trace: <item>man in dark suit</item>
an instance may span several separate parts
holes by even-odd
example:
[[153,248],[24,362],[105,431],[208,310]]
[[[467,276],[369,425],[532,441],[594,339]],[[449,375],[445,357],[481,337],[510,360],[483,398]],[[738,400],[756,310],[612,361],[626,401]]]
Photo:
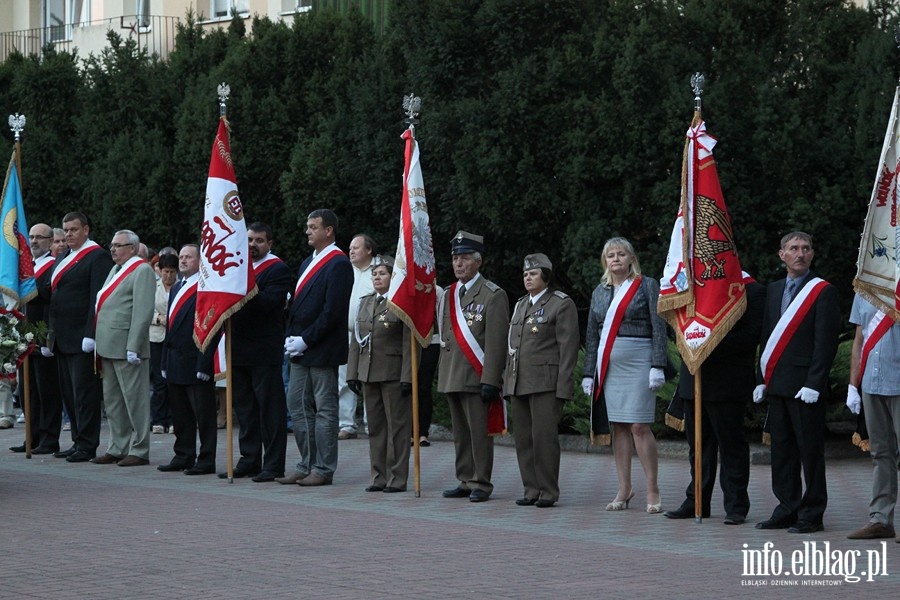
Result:
[[71,421],[73,445],[69,450],[55,452],[54,457],[65,458],[69,462],[86,462],[95,457],[100,435],[102,396],[102,384],[99,374],[95,372],[94,355],[95,344],[94,337],[95,303],[97,294],[114,264],[109,253],[89,238],[90,226],[86,215],[72,211],[63,217],[63,228],[68,249],[57,256],[50,279],[49,350],[56,355],[62,398]]
[[[792,232],[782,237],[779,256],[787,268],[787,279],[769,284],[762,329],[760,369],[753,397],[755,403],[767,398],[770,403],[767,420],[771,436],[772,487],[779,504],[769,519],[756,524],[757,529],[787,529],[791,533],[812,533],[823,529],[823,516],[827,502],[824,452],[825,404],[828,393],[828,375],[837,349],[839,324],[837,289],[809,272],[814,255],[811,236],[802,232]],[[801,496],[801,465],[806,489]]]
[[[267,224],[256,222],[248,227],[249,248],[259,292],[233,316],[231,328],[233,336],[231,360],[234,406],[240,429],[239,442],[241,457],[233,471],[234,478],[253,476],[254,482],[269,482],[284,476],[286,448],[286,428],[285,395],[282,377],[282,364],[284,353],[284,306],[293,281],[288,266],[271,252],[273,241],[272,229]],[[219,478],[227,478],[227,473],[220,473]]]
[[[183,247],[179,255],[179,266],[182,280],[174,284],[170,292],[167,320],[167,331],[162,350],[161,371],[167,382],[167,390],[175,433],[174,456],[168,464],[157,466],[158,470],[163,472],[184,471],[185,475],[214,474],[217,439],[215,390],[213,357],[217,347],[217,339],[212,340],[205,352],[200,353],[193,339],[197,284],[200,260],[199,245],[189,244]],[[199,432],[200,452],[196,452],[196,441]]]
[[[735,525],[744,523],[750,507],[747,489],[749,482],[749,445],[744,433],[744,420],[755,384],[755,362],[757,346],[761,331],[766,295],[765,287],[754,280],[745,277],[747,305],[745,313],[726,335],[702,364],[701,458],[702,478],[701,517],[708,518],[711,511],[711,498],[715,482],[718,458],[721,454],[720,486],[723,492],[726,524]],[[694,378],[683,363],[677,392],[684,402],[685,433],[689,444],[690,482],[686,489],[686,498],[678,509],[664,512],[666,517],[677,519],[693,518],[695,514],[695,481]]]
[[[33,454],[49,454],[59,450],[59,439],[61,428],[62,405],[56,359],[46,346],[39,352],[35,352],[30,355],[30,422]],[[30,323],[46,322],[50,295],[50,277],[54,262],[50,250],[53,239],[53,229],[46,224],[40,223],[33,226],[29,232],[30,247],[34,258],[35,280],[39,295],[26,304],[25,309],[26,317]],[[12,452],[26,452],[24,441],[20,446],[11,447]]]
[[354,280],[352,267],[348,258],[335,244],[337,217],[330,209],[317,209],[308,216],[306,234],[314,253],[302,263],[286,329],[285,349],[291,360],[287,403],[292,415],[294,434],[301,455],[294,474],[277,479],[279,483],[307,486],[330,485],[337,466],[339,418],[338,411],[338,367],[347,362],[349,345],[346,333],[350,297]]

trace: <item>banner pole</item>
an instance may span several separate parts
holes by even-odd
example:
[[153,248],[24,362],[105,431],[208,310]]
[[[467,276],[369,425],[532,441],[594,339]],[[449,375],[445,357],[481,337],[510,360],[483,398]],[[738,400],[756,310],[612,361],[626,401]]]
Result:
[[227,464],[226,469],[228,482],[233,484],[234,480],[233,475],[233,422],[232,415],[233,411],[232,360],[231,344],[232,340],[231,331],[231,318],[229,317],[225,322],[225,334],[226,348],[225,350],[226,358],[226,444]]
[[695,523],[702,523],[702,456],[703,452],[702,443],[702,423],[701,412],[702,408],[701,387],[701,376],[702,366],[698,366],[697,370],[694,376],[694,467]]
[[410,355],[412,375],[412,422],[414,465],[414,482],[415,498],[421,497],[420,471],[419,419],[418,362],[417,342],[414,333],[411,328],[407,327],[410,331]]

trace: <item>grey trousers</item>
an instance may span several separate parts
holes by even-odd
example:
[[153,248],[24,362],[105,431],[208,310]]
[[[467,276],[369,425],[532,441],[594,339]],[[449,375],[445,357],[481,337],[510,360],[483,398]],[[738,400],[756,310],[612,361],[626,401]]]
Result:
[[296,471],[303,474],[316,473],[331,481],[337,466],[338,454],[339,411],[338,400],[337,367],[308,367],[291,363],[287,399],[288,408],[292,416],[294,435],[301,458],[296,465]]
[[870,504],[870,521],[893,527],[895,507],[898,495],[898,484],[897,453],[900,436],[900,396],[887,396],[864,393],[861,394],[865,413],[866,426],[869,434],[870,452],[873,462],[873,479],[872,498]]
[[103,396],[110,433],[108,453],[119,458],[130,455],[149,460],[150,430],[149,359],[143,359],[139,365],[132,365],[126,360],[102,358],[102,372]]

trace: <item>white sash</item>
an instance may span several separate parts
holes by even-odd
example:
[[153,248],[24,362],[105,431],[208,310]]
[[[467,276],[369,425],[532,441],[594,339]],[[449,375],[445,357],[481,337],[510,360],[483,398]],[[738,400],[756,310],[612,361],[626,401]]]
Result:
[[312,276],[318,269],[318,264],[330,259],[336,254],[344,254],[334,243],[314,256],[299,278],[294,293],[295,299],[307,282],[307,278]]
[[[809,307],[801,314],[798,314],[804,302],[814,291],[817,285],[821,283],[827,283],[822,279],[817,277],[811,279],[798,293],[777,322],[760,357],[760,367],[765,380],[767,383],[767,366],[777,348],[779,352],[775,358],[777,362],[786,345],[790,342],[790,336],[784,337],[789,328],[792,336],[797,326],[808,313]],[[794,327],[789,326],[797,320]]]
[[[597,385],[602,385],[605,374],[601,371],[603,364],[603,358],[606,353],[607,347],[613,343],[617,334],[621,321],[621,317],[616,324],[616,317],[620,309],[620,306],[630,290],[636,285],[640,285],[640,278],[636,277],[633,279],[626,280],[619,288],[612,300],[605,315],[603,326],[598,346],[596,367]],[[621,308],[627,309],[627,305]]]
[[36,259],[35,260],[35,279],[42,277],[47,268],[51,268],[55,260],[55,259],[49,252],[44,255]]
[[73,262],[76,262],[95,247],[100,246],[91,240],[87,240],[82,247],[76,252],[70,252],[57,266],[51,276],[51,285],[55,288],[60,277],[66,272]]
[[451,287],[450,293],[455,295],[450,299],[455,309],[451,316],[452,324],[460,333],[471,351],[472,356],[483,366],[484,362],[484,352],[472,333],[463,315],[461,304],[458,292],[459,288],[462,284],[458,281]]
[[189,293],[196,290],[196,285],[199,278],[199,273],[196,273],[185,279],[182,285],[179,289],[169,307],[167,313],[167,320],[170,325],[172,320],[172,319],[175,314],[173,309],[180,307],[181,299]]
[[138,256],[133,256],[125,262],[115,274],[101,287],[96,296],[95,303],[95,313],[99,311],[103,300],[110,295],[121,282],[131,274],[131,267],[136,263],[145,262]]

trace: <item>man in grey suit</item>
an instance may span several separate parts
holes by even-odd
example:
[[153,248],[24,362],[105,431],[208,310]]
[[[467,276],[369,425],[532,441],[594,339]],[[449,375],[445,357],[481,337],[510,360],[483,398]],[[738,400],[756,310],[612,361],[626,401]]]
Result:
[[96,464],[117,464],[121,466],[149,465],[150,410],[149,401],[149,326],[154,311],[155,295],[155,278],[153,270],[138,254],[140,243],[138,236],[130,230],[120,230],[115,235],[110,246],[114,266],[96,297],[96,330],[95,335],[96,353],[102,363],[104,401],[110,432],[110,442],[106,453],[90,461]]

